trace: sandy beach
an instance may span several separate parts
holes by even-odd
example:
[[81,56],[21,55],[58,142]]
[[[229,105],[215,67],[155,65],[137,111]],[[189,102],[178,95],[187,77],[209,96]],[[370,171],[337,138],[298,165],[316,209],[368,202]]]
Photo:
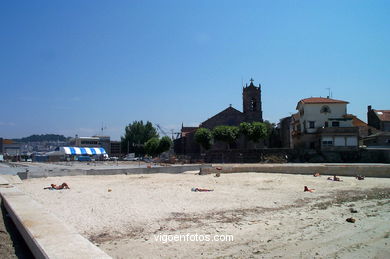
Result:
[[[254,173],[223,174],[219,177],[212,175],[197,175],[195,171],[181,174],[148,174],[101,176],[71,176],[28,179],[18,186],[59,218],[70,225],[114,258],[201,257],[279,257],[322,258],[326,257],[345,258],[386,258],[390,251],[390,179],[378,178],[367,178],[361,182],[352,177],[342,177],[342,182],[329,181],[326,176],[316,177],[305,175]],[[164,242],[155,238],[169,235],[208,235],[212,237],[226,235],[233,236],[233,241],[220,242],[192,241],[184,240],[180,241]],[[55,191],[42,189],[52,183],[59,184],[67,182],[71,189]],[[194,192],[190,190],[195,187],[215,190],[211,192]],[[316,190],[312,193],[302,191],[305,185]],[[356,223],[350,223],[345,220],[350,217],[356,219]],[[352,214],[351,209],[358,212]]]

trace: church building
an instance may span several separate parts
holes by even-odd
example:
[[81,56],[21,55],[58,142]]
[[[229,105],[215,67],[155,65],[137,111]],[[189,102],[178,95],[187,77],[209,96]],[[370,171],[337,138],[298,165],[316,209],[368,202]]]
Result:
[[[247,83],[243,88],[242,92],[243,104],[243,112],[240,111],[230,106],[212,117],[203,122],[197,127],[188,127],[182,126],[181,133],[181,137],[175,140],[174,145],[174,149],[176,154],[188,155],[200,153],[200,145],[195,142],[194,135],[198,128],[207,128],[211,130],[217,126],[225,125],[228,126],[239,126],[240,123],[245,122],[263,122],[262,112],[261,91],[261,85],[255,86],[252,78],[248,87]],[[237,148],[241,147],[239,142],[238,144]]]

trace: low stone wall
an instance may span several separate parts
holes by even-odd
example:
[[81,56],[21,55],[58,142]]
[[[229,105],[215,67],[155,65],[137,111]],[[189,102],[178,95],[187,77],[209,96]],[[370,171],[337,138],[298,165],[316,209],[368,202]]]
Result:
[[195,157],[198,159],[203,159],[207,163],[261,163],[259,162],[274,163],[290,162],[297,163],[303,163],[307,162],[312,163],[390,163],[390,150],[375,150],[365,149],[346,151],[328,151],[318,152],[314,150],[299,150],[280,148],[265,148],[263,149],[241,150],[240,149],[224,150],[213,150],[206,152],[203,158]]
[[168,173],[177,174],[182,173],[186,171],[191,171],[200,170],[203,168],[211,168],[211,165],[188,165],[184,166],[170,166],[162,167],[140,168],[135,168],[121,169],[109,170],[99,169],[95,170],[95,169],[88,170],[86,171],[86,175],[101,175],[122,174],[140,174],[161,173]]
[[213,150],[206,152],[204,159],[206,163],[256,163],[269,161],[270,162],[280,162],[287,161],[298,156],[298,154],[296,150],[284,148],[266,148],[262,149],[248,149],[250,150],[243,149],[221,150]]
[[35,173],[29,172],[23,173],[22,179],[31,178],[49,177],[64,176],[89,175],[107,175],[130,174],[137,174],[160,173],[168,173],[177,174],[182,173],[186,171],[190,171],[199,170],[203,168],[211,167],[211,164],[197,165],[170,166],[158,167],[154,167],[148,168],[144,167],[140,168],[125,168],[103,169],[95,169],[81,170],[83,169],[75,170],[56,170],[37,172],[33,172]]
[[371,177],[390,178],[390,165],[384,165],[346,164],[339,164],[341,165],[333,164],[263,164],[255,165],[251,164],[243,165],[222,164],[218,165],[214,165],[210,168],[201,168],[201,174],[224,173],[256,172],[263,173],[275,173],[298,174],[311,175],[318,172],[323,175],[354,176],[359,175],[363,175],[367,177]]

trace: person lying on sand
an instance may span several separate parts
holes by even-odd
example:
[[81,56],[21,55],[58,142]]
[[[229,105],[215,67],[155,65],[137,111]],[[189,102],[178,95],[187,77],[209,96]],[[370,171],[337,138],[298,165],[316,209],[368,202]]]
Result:
[[316,190],[314,189],[308,188],[307,186],[304,186],[304,192],[313,192]]
[[196,192],[210,192],[215,190],[212,189],[206,189],[196,188],[192,188],[191,191]]
[[365,177],[361,175],[357,175],[356,178],[358,180],[364,180]]
[[336,181],[342,181],[340,178],[335,175],[332,177],[328,177],[327,180]]
[[64,182],[63,184],[62,182],[62,184],[58,186],[54,184],[51,184],[51,187],[46,187],[43,189],[58,190],[65,189],[69,189],[71,188],[67,185],[68,184]]
[[320,175],[321,174],[317,172],[312,175],[315,177],[319,177]]

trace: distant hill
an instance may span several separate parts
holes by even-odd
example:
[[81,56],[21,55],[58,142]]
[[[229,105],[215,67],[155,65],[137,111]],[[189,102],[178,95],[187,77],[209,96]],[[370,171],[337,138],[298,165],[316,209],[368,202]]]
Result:
[[18,139],[13,139],[14,141],[19,142],[35,142],[52,141],[66,141],[70,138],[68,136],[68,138],[62,135],[54,134],[42,134],[40,135],[31,135],[31,136]]

